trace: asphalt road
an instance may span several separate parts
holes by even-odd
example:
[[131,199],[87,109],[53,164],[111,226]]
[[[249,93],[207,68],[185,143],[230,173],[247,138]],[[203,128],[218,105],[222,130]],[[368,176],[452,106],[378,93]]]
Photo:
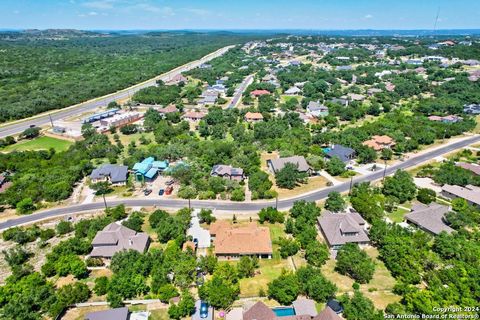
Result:
[[230,109],[236,107],[242,96],[247,87],[250,85],[254,77],[253,75],[248,75],[250,76],[247,76],[236,91],[232,99],[232,100],[228,106],[227,109]]
[[199,60],[193,61],[156,77],[141,83],[108,95],[87,101],[74,106],[59,110],[53,110],[46,114],[37,116],[23,120],[0,126],[0,138],[3,138],[7,136],[19,134],[29,127],[34,125],[40,127],[50,124],[50,117],[54,121],[69,117],[75,116],[98,108],[104,106],[113,101],[121,100],[132,96],[136,92],[143,88],[155,85],[158,80],[167,81],[178,74],[195,68],[217,57],[222,55],[234,46],[229,46],[220,49],[203,57]]
[[[101,209],[105,206],[103,202],[97,202],[93,203],[74,205],[67,207],[47,210],[29,215],[23,216],[0,223],[0,230],[20,225],[31,223],[50,218],[70,215],[86,211]],[[480,141],[479,135],[441,147],[410,158],[402,162],[387,168],[386,175],[390,175],[399,169],[406,169],[415,166],[439,156]],[[276,200],[266,201],[258,201],[246,203],[225,201],[199,200],[191,200],[191,206],[197,208],[210,208],[225,211],[230,211],[238,213],[245,212],[258,211],[265,207],[275,206]],[[188,200],[174,199],[124,199],[122,200],[108,201],[108,206],[114,206],[122,204],[128,207],[156,207],[177,209],[188,206]],[[350,186],[350,181],[345,183],[330,187],[292,198],[278,201],[278,208],[283,210],[291,207],[295,201],[301,200],[312,201],[317,201],[327,198],[328,194],[333,191],[344,192],[348,191]],[[354,178],[352,183],[380,180],[383,176],[384,170],[380,170],[371,174]]]

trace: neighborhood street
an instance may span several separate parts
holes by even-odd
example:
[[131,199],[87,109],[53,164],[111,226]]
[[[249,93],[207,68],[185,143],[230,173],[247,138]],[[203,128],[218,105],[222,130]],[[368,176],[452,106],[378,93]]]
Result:
[[36,126],[40,127],[50,124],[50,119],[53,121],[82,114],[82,113],[94,110],[100,107],[108,105],[110,102],[124,99],[130,97],[139,90],[147,87],[155,85],[158,80],[167,81],[173,77],[181,73],[195,68],[213,59],[222,55],[234,46],[227,46],[207,55],[201,59],[187,63],[168,72],[146,81],[130,87],[108,95],[90,100],[61,110],[53,110],[46,114],[32,117],[27,119],[18,121],[0,126],[0,138],[15,135],[20,133],[31,126]]
[[252,82],[254,77],[253,75],[248,75],[244,80],[237,89],[230,103],[227,108],[228,110],[237,106],[243,94],[246,89]]
[[[102,209],[104,205],[103,201],[86,204],[74,205],[67,207],[51,209],[28,215],[8,220],[0,224],[0,230],[6,229],[12,227],[35,222],[50,218],[65,216],[86,211]],[[386,171],[386,175],[390,175],[399,169],[407,169],[428,161],[437,157],[467,146],[480,141],[480,136],[476,135],[469,138],[465,139],[433,149],[407,159],[403,162],[387,167]],[[214,200],[191,200],[190,205],[196,208],[210,208],[225,211],[231,211],[237,213],[257,211],[263,208],[276,205],[276,200],[247,202],[237,202]],[[180,199],[124,199],[107,201],[109,206],[114,206],[122,204],[128,207],[156,207],[178,209],[189,205],[189,201]],[[331,191],[345,192],[349,190],[350,186],[350,182],[345,182],[337,185],[287,199],[279,200],[277,204],[279,209],[285,210],[291,207],[295,201],[301,200],[314,201],[325,199]],[[384,171],[380,170],[371,174],[357,177],[353,179],[353,183],[378,180],[383,177]]]

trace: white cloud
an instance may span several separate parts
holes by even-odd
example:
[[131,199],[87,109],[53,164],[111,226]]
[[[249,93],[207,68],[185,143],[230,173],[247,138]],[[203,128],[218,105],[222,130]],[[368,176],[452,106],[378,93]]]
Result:
[[92,11],[87,14],[90,16],[96,16],[99,14],[97,12],[93,11]]
[[104,9],[102,10],[108,9],[112,9],[114,5],[115,0],[99,0],[95,1],[92,1],[84,2],[82,5],[89,8],[98,9]]
[[374,17],[372,16],[374,15],[368,14],[364,16],[364,19],[371,19]]
[[187,8],[183,10],[185,11],[199,16],[207,16],[211,14],[211,11],[205,9],[197,8]]

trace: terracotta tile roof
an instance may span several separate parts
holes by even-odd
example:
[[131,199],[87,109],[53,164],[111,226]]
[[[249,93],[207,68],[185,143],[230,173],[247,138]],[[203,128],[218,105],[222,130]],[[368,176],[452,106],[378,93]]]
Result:
[[364,142],[363,145],[372,148],[377,151],[384,149],[386,147],[390,147],[394,145],[394,142],[392,138],[386,135],[382,135],[382,136],[375,135],[371,139]]
[[166,107],[159,110],[159,112],[164,114],[177,112],[178,110],[176,106],[177,105],[171,104]]
[[201,119],[205,117],[206,115],[206,114],[202,112],[198,112],[190,111],[191,112],[186,112],[183,117],[183,118],[192,119]]
[[213,236],[217,235],[220,230],[226,229],[231,227],[231,223],[229,221],[223,220],[217,220],[211,224],[209,228],[210,235]]
[[271,93],[267,90],[258,90],[258,89],[253,91],[252,90],[251,95],[256,96],[267,95]]
[[245,115],[245,119],[248,120],[263,120],[263,115],[261,113],[255,112],[247,112]]
[[247,226],[235,228],[235,227],[226,228],[219,230],[214,241],[215,251],[216,254],[248,255],[253,254],[272,254],[272,246],[269,228],[265,227],[258,227],[255,222]]

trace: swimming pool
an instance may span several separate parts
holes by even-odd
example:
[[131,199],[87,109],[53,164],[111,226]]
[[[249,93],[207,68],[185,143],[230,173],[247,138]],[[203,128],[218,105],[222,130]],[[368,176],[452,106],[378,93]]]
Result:
[[276,308],[273,308],[272,310],[278,318],[279,317],[289,316],[293,316],[295,315],[295,311],[293,307],[280,307]]
[[330,147],[329,147],[322,148],[323,151],[327,153],[327,152],[331,151],[331,148]]

